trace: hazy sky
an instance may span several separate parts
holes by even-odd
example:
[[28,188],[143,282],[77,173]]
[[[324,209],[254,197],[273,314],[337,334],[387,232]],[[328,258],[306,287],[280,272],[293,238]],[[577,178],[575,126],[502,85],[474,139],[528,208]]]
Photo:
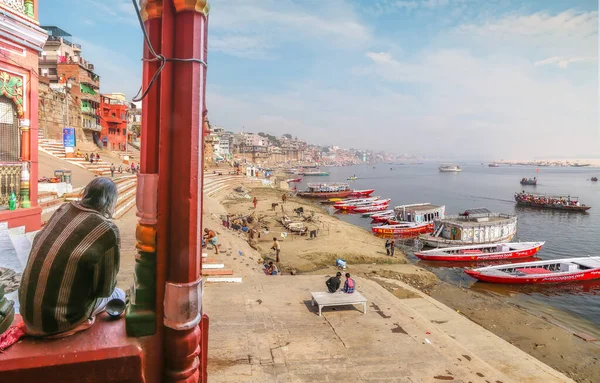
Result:
[[[311,142],[437,156],[495,158],[564,157],[600,157],[600,133],[598,125],[598,4],[596,0],[275,0],[212,0],[209,22],[209,61],[207,103],[211,122],[234,131],[262,131],[274,134],[292,133]],[[130,0],[56,0],[40,3],[40,23],[59,26],[74,35],[73,40],[83,45],[83,55],[97,66],[103,92],[121,91],[131,97],[140,88],[141,35]]]

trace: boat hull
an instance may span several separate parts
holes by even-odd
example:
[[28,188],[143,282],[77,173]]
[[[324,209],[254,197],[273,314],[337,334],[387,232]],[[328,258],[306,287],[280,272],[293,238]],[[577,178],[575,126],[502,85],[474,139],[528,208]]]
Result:
[[485,261],[494,260],[517,259],[521,259],[533,257],[541,248],[543,246],[537,246],[532,248],[524,250],[517,250],[505,252],[490,253],[470,254],[442,255],[438,255],[416,252],[414,255],[420,259],[434,261]]
[[411,227],[397,228],[392,227],[378,226],[372,227],[372,232],[378,234],[390,235],[388,234],[396,235],[416,235],[421,234],[428,233],[432,232],[434,227],[433,223]]
[[476,245],[495,244],[499,244],[505,242],[511,242],[516,233],[509,234],[510,235],[495,239],[491,241],[479,242],[471,242],[459,240],[452,240],[440,237],[424,236],[419,239],[424,241],[425,245],[430,247],[437,248],[456,247],[461,246]]
[[555,275],[541,276],[539,275],[527,277],[509,277],[490,275],[473,270],[464,270],[466,274],[481,281],[485,282],[505,284],[540,284],[563,283],[582,281],[587,281],[596,279],[600,279],[600,270],[596,269],[594,270],[588,270],[569,273],[562,275]]
[[381,205],[365,207],[358,207],[353,210],[355,212],[360,213],[371,212],[387,210],[388,208],[388,204],[383,204]]
[[373,193],[375,189],[370,189],[366,190],[354,190],[350,196],[360,196],[364,197],[368,196]]
[[592,206],[576,206],[556,204],[544,204],[526,201],[516,200],[516,203],[521,206],[524,206],[545,209],[550,209],[566,211],[583,212],[589,210]]
[[298,196],[308,198],[326,199],[329,198],[345,198],[349,196],[352,192],[353,191],[344,191],[342,192],[301,192],[297,193]]

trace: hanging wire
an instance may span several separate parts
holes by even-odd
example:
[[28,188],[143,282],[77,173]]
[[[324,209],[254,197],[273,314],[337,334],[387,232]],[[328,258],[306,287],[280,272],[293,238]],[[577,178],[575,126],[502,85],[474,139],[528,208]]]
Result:
[[132,0],[133,5],[141,28],[143,33],[144,39],[150,53],[154,57],[147,59],[142,57],[142,61],[154,62],[159,60],[160,65],[148,84],[147,88],[143,91],[143,84],[137,94],[133,97],[132,101],[137,102],[145,98],[154,83],[164,68],[167,62],[194,62],[202,64],[203,66],[207,68],[207,63],[199,58],[167,58],[160,54],[156,53],[151,43],[145,26],[141,16],[141,12],[138,5],[137,0]]

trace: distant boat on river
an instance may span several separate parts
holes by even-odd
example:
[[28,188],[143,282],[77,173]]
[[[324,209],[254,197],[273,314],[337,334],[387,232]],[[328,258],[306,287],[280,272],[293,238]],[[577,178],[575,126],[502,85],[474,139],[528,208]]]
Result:
[[461,172],[462,170],[459,165],[453,164],[443,164],[439,167],[439,171],[442,172]]

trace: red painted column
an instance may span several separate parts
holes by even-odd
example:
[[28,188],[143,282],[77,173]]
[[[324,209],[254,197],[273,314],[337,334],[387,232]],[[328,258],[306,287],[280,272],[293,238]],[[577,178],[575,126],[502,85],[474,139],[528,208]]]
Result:
[[[159,209],[158,239],[164,238],[168,244],[164,307],[164,370],[165,382],[187,383],[200,382],[201,360],[200,356],[201,344],[201,272],[202,166],[203,140],[201,126],[204,107],[206,67],[198,62],[169,62],[161,78],[161,117]],[[163,53],[166,57],[206,59],[206,29],[208,6],[204,0],[170,0],[164,2],[162,31]],[[169,174],[169,180],[161,179],[165,172]],[[163,222],[168,222],[168,226],[163,226]]]

